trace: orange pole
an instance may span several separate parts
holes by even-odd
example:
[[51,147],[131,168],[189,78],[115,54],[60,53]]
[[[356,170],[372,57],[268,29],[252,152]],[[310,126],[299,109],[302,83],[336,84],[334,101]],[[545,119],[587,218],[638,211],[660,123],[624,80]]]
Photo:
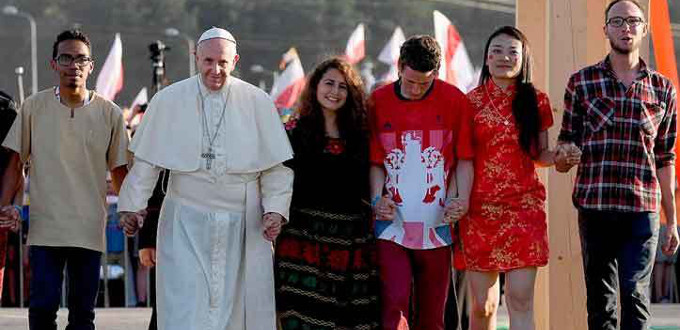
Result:
[[[654,49],[657,70],[672,81],[677,91],[680,84],[678,78],[678,74],[672,33],[667,0],[651,0],[650,23],[651,33]],[[675,167],[680,169],[680,162],[678,162]]]
[[[677,91],[680,86],[678,75],[675,53],[668,6],[668,1],[664,0],[650,0],[650,26],[657,70],[672,81]],[[680,161],[676,161],[676,177],[680,178]],[[680,155],[680,143],[676,143],[676,154]],[[680,106],[680,94],[678,94],[678,99],[675,104]]]

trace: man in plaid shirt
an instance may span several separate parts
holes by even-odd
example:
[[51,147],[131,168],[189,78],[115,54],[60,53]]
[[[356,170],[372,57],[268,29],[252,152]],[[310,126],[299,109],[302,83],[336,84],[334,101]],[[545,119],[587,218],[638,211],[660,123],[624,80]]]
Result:
[[[621,293],[621,329],[647,329],[650,316],[648,291],[657,244],[662,244],[663,252],[671,256],[678,247],[677,219],[674,201],[676,122],[676,92],[669,79],[648,68],[639,56],[640,41],[647,33],[646,17],[639,3],[633,0],[616,0],[607,7],[604,30],[612,49],[602,62],[585,68],[571,76],[565,94],[565,109],[556,160],[557,171],[565,172],[578,163],[578,171],[572,200],[579,211],[579,224],[587,293],[588,324],[590,330],[614,330],[617,326],[617,287]],[[669,229],[662,239],[658,237],[660,203],[667,217]]]

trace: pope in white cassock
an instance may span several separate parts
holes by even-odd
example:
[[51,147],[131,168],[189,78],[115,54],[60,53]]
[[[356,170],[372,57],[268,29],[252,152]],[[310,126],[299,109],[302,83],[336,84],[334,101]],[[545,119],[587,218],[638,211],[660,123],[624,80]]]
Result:
[[157,239],[157,301],[159,329],[166,330],[275,330],[275,316],[272,244],[288,214],[292,192],[293,172],[281,164],[292,157],[292,151],[272,100],[261,90],[230,75],[238,60],[236,39],[224,29],[212,28],[201,35],[197,46],[196,59],[200,74],[166,87],[154,96],[130,146],[130,150],[134,155],[134,165],[125,180],[119,196],[118,208],[126,234],[133,234],[141,224],[142,216],[161,170],[168,169],[171,173],[159,223]]

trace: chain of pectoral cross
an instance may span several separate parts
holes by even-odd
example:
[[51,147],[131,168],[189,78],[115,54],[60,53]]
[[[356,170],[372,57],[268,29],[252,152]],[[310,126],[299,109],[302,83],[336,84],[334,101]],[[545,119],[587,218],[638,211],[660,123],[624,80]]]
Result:
[[210,170],[212,166],[212,161],[217,158],[213,150],[213,145],[215,140],[219,133],[221,127],[224,120],[226,109],[227,104],[229,99],[231,90],[231,86],[228,87],[227,97],[226,97],[222,111],[214,133],[213,133],[211,138],[204,103],[205,99],[201,92],[200,85],[200,80],[197,80],[199,85],[198,86],[198,91],[201,101],[201,112],[203,127],[203,136],[207,138],[208,146],[207,152],[202,152],[200,158],[206,159],[206,169]]

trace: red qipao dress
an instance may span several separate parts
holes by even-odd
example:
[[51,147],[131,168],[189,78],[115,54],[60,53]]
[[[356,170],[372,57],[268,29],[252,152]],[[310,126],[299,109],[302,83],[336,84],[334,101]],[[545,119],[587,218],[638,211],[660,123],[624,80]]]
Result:
[[[475,150],[474,169],[474,181],[471,195],[469,212],[460,222],[461,249],[466,269],[474,271],[506,271],[520,268],[547,265],[549,252],[548,247],[546,216],[544,208],[546,192],[537,175],[534,162],[520,147],[518,139],[519,132],[512,113],[512,100],[516,94],[515,87],[511,86],[504,91],[490,79],[484,84],[471,91],[468,96],[471,103],[472,133]],[[552,113],[548,98],[545,94],[537,91],[540,131],[546,131],[553,123]]]

